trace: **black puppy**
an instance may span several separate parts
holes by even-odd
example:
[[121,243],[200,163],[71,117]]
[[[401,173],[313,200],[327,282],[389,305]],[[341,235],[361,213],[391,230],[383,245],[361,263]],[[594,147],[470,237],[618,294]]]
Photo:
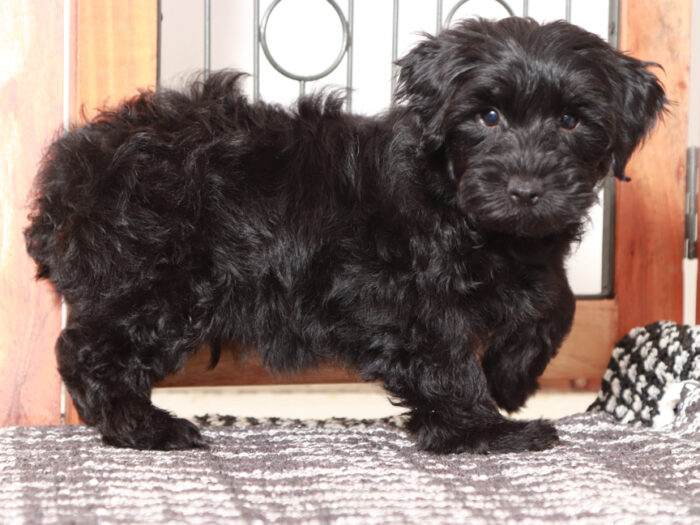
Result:
[[497,406],[513,412],[537,389],[537,379],[569,330],[575,306],[562,263],[578,238],[599,182],[610,172],[619,178],[633,150],[665,108],[665,92],[644,63],[613,50],[603,40],[563,21],[544,25],[512,17],[498,22],[468,20],[423,41],[401,60],[396,105],[381,117],[369,118],[343,113],[341,100],[332,96],[305,97],[292,109],[248,101],[238,87],[239,74],[223,72],[192,85],[188,93],[146,92],[57,140],[48,151],[37,179],[37,195],[26,236],[29,253],[38,262],[38,276],[50,279],[71,307],[68,322],[57,343],[58,367],[82,418],[99,429],[108,444],[147,449],[178,449],[204,445],[197,427],[150,404],[150,384],[179,369],[192,353],[208,343],[216,362],[221,344],[236,340],[257,351],[271,370],[298,370],[331,359],[356,369],[364,380],[378,380],[409,409],[408,426],[420,448],[439,452],[539,451],[558,441],[549,421],[512,421],[500,415]]

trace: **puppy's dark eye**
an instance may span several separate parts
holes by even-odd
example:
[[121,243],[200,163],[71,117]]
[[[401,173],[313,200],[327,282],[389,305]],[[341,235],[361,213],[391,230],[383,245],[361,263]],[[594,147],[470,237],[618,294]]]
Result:
[[483,123],[487,126],[492,127],[497,125],[501,122],[501,117],[498,111],[492,108],[485,111],[480,114],[480,118]]
[[576,117],[570,114],[564,114],[559,121],[559,125],[562,129],[567,130],[573,130],[578,125],[579,121]]

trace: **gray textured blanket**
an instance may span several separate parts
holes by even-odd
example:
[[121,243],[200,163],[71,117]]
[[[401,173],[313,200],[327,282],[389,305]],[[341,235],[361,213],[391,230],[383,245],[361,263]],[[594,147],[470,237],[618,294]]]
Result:
[[439,456],[417,451],[395,420],[302,422],[279,420],[254,421],[225,418],[216,421],[230,426],[209,426],[203,432],[213,442],[209,451],[147,452],[104,447],[96,431],[83,426],[0,429],[0,524],[25,523],[275,523],[421,523],[478,523],[681,524],[700,524],[700,387],[695,383],[685,384],[671,426],[661,430],[622,424],[603,411],[570,416],[556,422],[563,441],[560,446],[543,452],[486,456],[461,455]]

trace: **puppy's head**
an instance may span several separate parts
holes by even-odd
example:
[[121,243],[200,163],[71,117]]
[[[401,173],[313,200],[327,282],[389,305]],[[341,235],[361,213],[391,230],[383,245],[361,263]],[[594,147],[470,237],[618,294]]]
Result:
[[418,117],[423,131],[422,146],[427,154],[444,156],[447,175],[455,186],[457,205],[483,228],[525,236],[544,236],[579,224],[596,197],[596,184],[609,172],[624,180],[624,168],[632,152],[664,110],[667,101],[658,79],[646,69],[650,65],[616,51],[600,38],[564,21],[541,25],[529,19],[511,18],[495,22],[477,19],[468,20],[420,43],[399,62],[400,72],[396,98]]

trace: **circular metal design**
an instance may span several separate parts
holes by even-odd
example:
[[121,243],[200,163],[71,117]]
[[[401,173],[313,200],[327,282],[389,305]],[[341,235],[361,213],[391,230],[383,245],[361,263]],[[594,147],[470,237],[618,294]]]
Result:
[[282,0],[274,0],[270,5],[264,14],[259,26],[260,41],[264,54],[272,66],[280,73],[289,78],[302,82],[312,81],[317,80],[326,76],[336,69],[342,60],[346,53],[349,45],[349,34],[348,23],[342,11],[338,5],[334,0],[326,0],[336,12],[341,23],[342,29],[342,44],[338,55],[329,67],[317,74],[305,75],[296,74],[286,69],[277,62],[272,55],[268,46],[266,33],[267,29],[267,25],[271,14]]
[[[453,17],[458,9],[468,2],[470,0],[462,0],[456,3],[448,14],[445,20],[443,27],[448,26],[451,22]],[[502,6],[506,10],[510,16],[515,16],[515,13],[509,5],[505,0],[493,0]]]

